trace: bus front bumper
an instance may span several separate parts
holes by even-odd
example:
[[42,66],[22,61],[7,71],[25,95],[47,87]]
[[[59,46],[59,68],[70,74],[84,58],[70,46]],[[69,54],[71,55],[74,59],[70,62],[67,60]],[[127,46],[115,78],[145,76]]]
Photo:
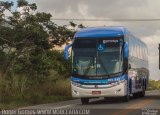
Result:
[[[126,96],[127,94],[127,82],[126,80],[122,82],[117,84],[105,85],[96,85],[98,86],[92,85],[85,85],[77,86],[72,83],[71,82],[72,93],[72,97],[79,98],[86,97],[90,98],[88,97],[119,97]],[[93,92],[98,92],[96,93]]]

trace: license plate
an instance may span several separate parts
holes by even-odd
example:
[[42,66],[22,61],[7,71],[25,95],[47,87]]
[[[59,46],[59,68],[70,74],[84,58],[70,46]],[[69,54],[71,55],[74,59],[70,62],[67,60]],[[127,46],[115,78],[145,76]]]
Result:
[[101,94],[101,91],[92,91],[93,96],[94,95]]

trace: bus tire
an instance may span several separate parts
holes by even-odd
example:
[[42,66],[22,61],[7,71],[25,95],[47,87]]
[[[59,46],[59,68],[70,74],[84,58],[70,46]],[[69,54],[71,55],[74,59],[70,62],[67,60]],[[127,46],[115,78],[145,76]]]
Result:
[[145,78],[144,87],[145,91],[147,88],[147,82]]
[[141,96],[139,97],[144,97],[145,95],[145,91],[144,88],[142,92],[141,91],[139,95]]
[[139,96],[139,94],[138,93],[134,93],[133,96],[133,98],[138,98]]
[[84,104],[88,104],[89,102],[89,98],[81,98],[81,103]]
[[127,96],[124,96],[124,102],[128,102],[130,100],[130,96],[129,95],[125,95]]

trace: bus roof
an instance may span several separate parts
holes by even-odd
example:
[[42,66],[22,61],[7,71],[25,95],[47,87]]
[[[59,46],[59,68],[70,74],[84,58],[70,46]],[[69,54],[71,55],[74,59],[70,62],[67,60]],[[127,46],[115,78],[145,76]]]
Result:
[[123,35],[128,33],[128,31],[125,27],[117,26],[113,26],[109,27],[92,27],[83,29],[77,32],[76,33],[74,37],[75,38],[86,38],[86,37],[90,38],[105,37],[114,36],[118,36]]

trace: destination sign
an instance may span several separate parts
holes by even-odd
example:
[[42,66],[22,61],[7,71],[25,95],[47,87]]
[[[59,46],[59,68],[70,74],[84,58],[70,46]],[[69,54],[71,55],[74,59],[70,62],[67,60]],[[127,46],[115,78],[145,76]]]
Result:
[[120,41],[116,40],[103,40],[103,42],[104,44],[109,43],[118,43]]

